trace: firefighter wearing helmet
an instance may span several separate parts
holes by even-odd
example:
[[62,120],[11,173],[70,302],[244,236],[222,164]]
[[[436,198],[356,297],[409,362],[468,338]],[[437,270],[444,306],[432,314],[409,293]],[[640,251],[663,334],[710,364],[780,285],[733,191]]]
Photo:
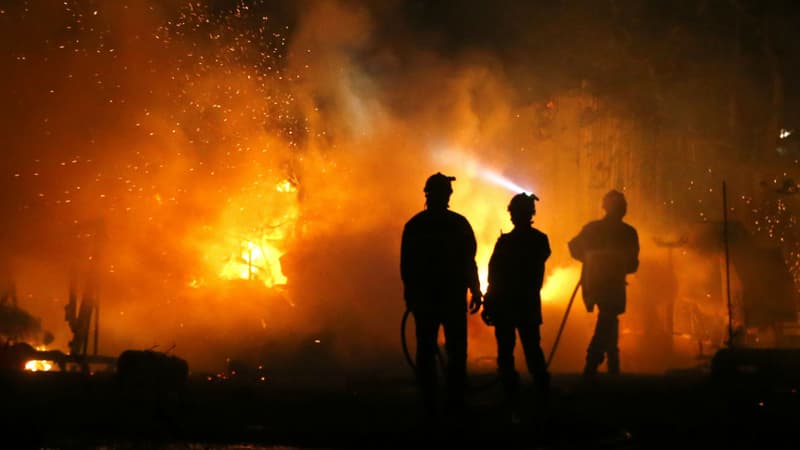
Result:
[[540,289],[543,283],[545,264],[551,253],[548,236],[532,226],[532,219],[536,212],[535,207],[536,196],[520,193],[511,198],[508,209],[514,227],[512,231],[501,235],[497,241],[489,263],[488,285],[482,317],[487,324],[495,326],[498,372],[505,391],[508,404],[514,415],[519,391],[519,375],[515,369],[514,354],[516,334],[520,337],[528,370],[532,377],[539,393],[544,401],[549,391],[550,377],[540,343],[540,328],[542,321]]
[[636,229],[622,220],[627,211],[627,203],[624,194],[613,189],[604,196],[602,206],[606,213],[604,218],[588,223],[568,245],[572,257],[583,263],[581,281],[584,302],[588,312],[593,312],[595,305],[599,310],[594,334],[588,347],[584,375],[589,376],[596,374],[600,364],[606,359],[608,373],[619,374],[620,366],[618,343],[619,315],[624,313],[626,308],[626,274],[635,273],[638,267],[639,243]]
[[437,173],[428,178],[425,185],[426,208],[407,222],[403,231],[401,249],[401,275],[404,286],[404,297],[407,307],[415,316],[417,351],[416,358],[417,378],[426,414],[433,417],[438,409],[436,370],[437,340],[440,326],[444,328],[447,358],[446,375],[446,404],[450,412],[457,413],[463,410],[467,349],[467,290],[471,293],[469,312],[475,314],[480,308],[482,298],[475,259],[477,244],[472,228],[465,217],[449,210],[449,200],[452,193],[452,182],[456,178]]

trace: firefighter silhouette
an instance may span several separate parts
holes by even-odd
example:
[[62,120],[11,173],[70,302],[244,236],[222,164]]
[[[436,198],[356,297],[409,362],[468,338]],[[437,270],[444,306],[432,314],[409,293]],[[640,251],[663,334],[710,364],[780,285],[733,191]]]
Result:
[[481,308],[481,294],[475,259],[477,245],[472,228],[466,218],[449,210],[449,200],[452,193],[452,182],[456,178],[437,173],[428,178],[425,184],[426,208],[407,222],[403,231],[401,249],[401,274],[404,285],[404,298],[408,309],[414,314],[417,344],[416,363],[417,380],[426,414],[435,414],[438,402],[436,365],[437,339],[440,327],[444,328],[447,362],[446,369],[446,404],[449,411],[459,411],[463,408],[466,373],[467,342],[466,299],[467,289],[472,293],[468,311],[474,314]]
[[595,305],[599,310],[594,334],[588,347],[584,375],[594,375],[602,362],[606,359],[608,372],[612,374],[620,374],[620,362],[618,345],[619,323],[618,316],[624,313],[626,308],[626,275],[637,271],[638,266],[639,244],[637,232],[633,227],[622,220],[627,211],[627,203],[623,193],[613,190],[604,195],[602,205],[606,213],[604,218],[586,224],[577,236],[568,243],[571,256],[583,263],[581,278],[583,297],[587,312],[593,312]]
[[542,323],[541,300],[540,292],[543,282],[546,261],[551,253],[548,236],[532,226],[532,219],[536,212],[535,207],[536,196],[519,193],[511,199],[508,208],[514,228],[510,233],[502,234],[497,241],[489,263],[489,277],[482,318],[487,324],[495,327],[498,371],[509,405],[515,409],[519,390],[519,375],[515,369],[514,354],[515,340],[518,333],[522,345],[528,370],[532,376],[538,391],[545,399],[549,390],[550,378],[540,343],[540,327]]

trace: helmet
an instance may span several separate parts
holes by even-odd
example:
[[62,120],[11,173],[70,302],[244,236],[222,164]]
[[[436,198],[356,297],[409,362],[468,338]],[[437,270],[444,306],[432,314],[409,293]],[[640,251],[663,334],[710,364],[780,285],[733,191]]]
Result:
[[516,195],[512,198],[508,206],[508,211],[513,215],[518,215],[516,214],[525,215],[530,214],[532,217],[536,212],[534,203],[540,199],[534,194],[528,195],[523,192]]
[[443,175],[440,171],[435,174],[430,176],[425,183],[424,192],[427,194],[451,194],[453,191],[451,183],[457,179],[455,177]]
[[627,207],[627,203],[624,194],[621,192],[616,190],[612,190],[605,194],[602,201],[602,208],[608,212],[616,210],[622,210]]

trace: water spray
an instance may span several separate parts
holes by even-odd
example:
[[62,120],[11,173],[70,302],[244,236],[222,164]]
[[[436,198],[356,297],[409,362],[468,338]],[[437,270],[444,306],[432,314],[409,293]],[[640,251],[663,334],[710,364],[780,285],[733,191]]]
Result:
[[476,160],[465,155],[465,152],[449,149],[441,149],[433,152],[433,156],[437,163],[441,163],[451,165],[455,163],[461,165],[464,170],[472,175],[477,177],[496,186],[503,188],[513,193],[521,193],[532,194],[533,190],[523,186],[500,174],[494,170],[485,166]]
[[506,189],[514,193],[520,193],[533,194],[532,190],[521,186],[513,181],[489,169],[482,168],[478,173],[481,178],[493,184]]

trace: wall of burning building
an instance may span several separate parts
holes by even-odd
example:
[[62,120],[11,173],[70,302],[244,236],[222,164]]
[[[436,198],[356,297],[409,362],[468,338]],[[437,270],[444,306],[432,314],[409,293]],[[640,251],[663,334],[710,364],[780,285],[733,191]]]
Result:
[[[579,271],[567,255],[565,243],[587,221],[600,216],[599,199],[610,187],[625,190],[642,242],[642,275],[631,278],[631,312],[623,322],[632,370],[662,370],[668,362],[649,359],[643,338],[666,313],[659,309],[666,291],[699,265],[690,249],[676,248],[669,267],[667,250],[653,239],[676,240],[694,222],[720,219],[719,180],[730,180],[732,212],[755,231],[793,243],[792,197],[775,192],[797,167],[795,161],[767,154],[760,124],[750,134],[738,130],[766,110],[761,75],[731,76],[728,60],[703,61],[685,52],[703,38],[690,29],[674,33],[664,44],[657,31],[633,29],[636,16],[654,13],[630,7],[595,16],[579,5],[517,6],[516,15],[468,1],[465,15],[475,20],[439,27],[427,22],[432,8],[404,2],[346,4],[327,0],[276,5],[265,2],[68,2],[56,4],[26,3],[2,7],[2,125],[2,254],[23,306],[38,316],[56,338],[52,346],[65,349],[70,336],[62,317],[71,279],[82,291],[96,285],[101,299],[101,352],[115,354],[126,348],[172,348],[197,368],[218,368],[228,359],[275,361],[290,353],[337,355],[330,364],[397,367],[403,363],[396,331],[403,309],[398,271],[399,238],[403,223],[423,206],[422,184],[428,175],[440,170],[457,178],[451,207],[471,220],[479,241],[478,261],[483,276],[496,237],[511,227],[504,208],[517,187],[541,196],[536,226],[549,234],[553,251],[546,288],[545,348],[549,345]],[[593,318],[575,308],[555,368],[569,370],[580,367]],[[470,346],[473,359],[494,353],[491,331],[473,319]],[[673,287],[676,297],[720,296],[706,280],[693,289]],[[734,122],[741,143],[722,138]],[[734,81],[738,89],[731,108],[726,90]],[[659,61],[683,61],[676,68]],[[507,36],[488,31],[506,27]]]

